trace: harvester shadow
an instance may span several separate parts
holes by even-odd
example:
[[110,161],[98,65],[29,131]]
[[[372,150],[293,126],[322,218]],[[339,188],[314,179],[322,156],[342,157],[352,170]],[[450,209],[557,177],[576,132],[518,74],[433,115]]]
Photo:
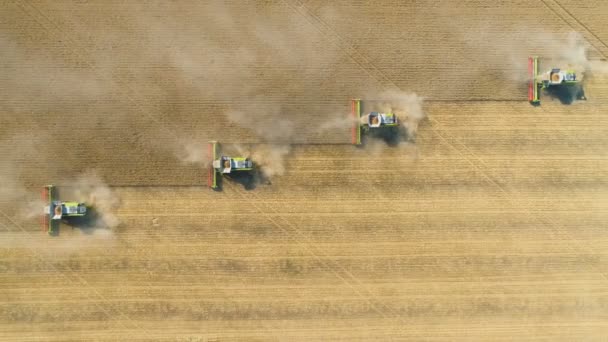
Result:
[[96,230],[105,230],[110,229],[110,225],[106,222],[104,220],[103,216],[94,208],[87,208],[87,212],[85,216],[65,218],[61,222],[73,229],[79,229],[83,233],[87,235],[91,235],[95,233]]
[[551,97],[559,100],[563,104],[568,105],[572,104],[576,100],[586,100],[584,89],[582,86],[561,86],[559,87],[551,87],[546,89],[547,94]]
[[212,187],[212,190],[216,192],[222,192],[223,190],[223,178],[222,176],[218,176],[216,180],[216,187]]
[[262,183],[263,181],[259,172],[253,171],[248,172],[236,172],[229,174],[225,175],[224,177],[231,181],[243,186],[245,190],[252,190],[256,188],[258,184]]
[[60,234],[60,221],[56,220],[51,220],[49,224],[51,225],[51,228],[49,232],[49,235],[54,236],[59,236]]
[[366,132],[362,137],[362,145],[365,145],[370,139],[375,140],[380,140],[386,143],[389,147],[394,147],[398,145],[402,142],[413,142],[413,135],[408,134],[407,128],[403,126],[395,126],[393,127],[384,127],[376,129],[371,129]]

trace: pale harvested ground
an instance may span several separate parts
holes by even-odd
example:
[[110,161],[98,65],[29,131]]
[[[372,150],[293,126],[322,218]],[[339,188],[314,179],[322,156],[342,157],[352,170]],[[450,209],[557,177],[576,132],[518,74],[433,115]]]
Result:
[[[425,105],[429,118],[421,124],[416,145],[389,149],[374,145],[364,151],[347,145],[295,147],[286,166],[288,173],[250,192],[230,182],[220,194],[201,187],[155,187],[169,184],[198,185],[204,172],[172,162],[171,156],[154,154],[143,144],[120,154],[84,153],[98,143],[97,135],[79,152],[65,157],[82,169],[93,164],[111,184],[143,186],[114,188],[123,202],[117,213],[124,223],[113,236],[83,236],[65,226],[57,239],[41,234],[36,223],[0,217],[0,340],[182,340],[186,341],[263,340],[426,340],[437,341],[472,340],[603,341],[608,334],[608,260],[606,255],[608,218],[607,89],[599,80],[588,88],[589,101],[566,107],[548,99],[537,109],[523,101],[433,102]],[[374,80],[386,87],[396,86],[442,100],[481,99],[518,100],[525,91],[518,85],[493,83],[491,79],[471,82],[477,75],[464,68],[465,60],[484,59],[481,55],[444,56],[458,46],[458,41],[446,40],[455,46],[435,46],[430,36],[444,34],[439,13],[458,13],[460,22],[477,22],[483,11],[488,22],[499,16],[506,27],[522,15],[529,25],[554,25],[556,31],[567,31],[569,27],[541,3],[522,1],[518,10],[511,2],[471,2],[456,6],[451,2],[427,2],[415,8],[419,16],[405,15],[414,9],[395,1],[379,7],[363,1],[336,3],[334,13],[313,0],[305,8],[276,4],[270,7],[313,14],[332,28],[327,40],[339,38],[354,44],[329,79],[335,82],[320,101],[336,106]],[[63,23],[63,33],[74,33],[72,44],[94,44],[96,35],[79,38],[69,23],[87,25],[87,11],[66,3],[34,2],[48,19]],[[36,36],[36,23],[19,21],[14,15],[29,17],[9,3],[12,15],[2,16],[4,26]],[[46,161],[24,162],[27,184],[54,182],[54,176],[37,169]],[[570,11],[594,30],[601,30],[601,11],[585,5]],[[205,135],[229,125],[221,121],[193,120],[191,128]],[[189,112],[204,113],[205,104],[184,101],[176,115],[186,118]],[[154,131],[156,126],[132,118],[137,111],[125,113],[134,122],[124,131]],[[230,141],[257,141],[255,136],[239,129],[222,137]],[[393,50],[381,51],[383,38],[402,44],[403,59]],[[443,81],[438,75],[448,62],[458,69],[451,80]],[[306,136],[314,142],[337,142],[333,136]],[[25,130],[36,122],[36,114],[22,116]],[[61,174],[70,164],[55,162],[51,171]],[[374,22],[390,23],[400,30],[384,29]],[[117,149],[130,144],[126,142],[107,141]],[[296,96],[294,105],[312,101]],[[135,77],[132,83],[152,92]],[[125,45],[120,57],[136,47]],[[375,67],[362,63],[362,56]],[[456,86],[465,78],[466,87]],[[3,114],[3,124],[11,120]]]

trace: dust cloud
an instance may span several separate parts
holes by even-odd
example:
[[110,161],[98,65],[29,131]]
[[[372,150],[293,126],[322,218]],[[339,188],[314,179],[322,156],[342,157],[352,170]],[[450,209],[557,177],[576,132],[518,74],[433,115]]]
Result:
[[262,173],[263,179],[270,180],[274,177],[284,175],[286,171],[286,161],[292,149],[291,145],[285,144],[257,144],[253,145],[236,145],[234,146],[236,150],[240,155],[251,158]]
[[423,104],[424,98],[414,93],[392,90],[380,94],[378,98],[380,99],[380,108],[386,111],[395,113],[407,130],[408,134],[415,135],[418,128],[419,122],[425,118],[425,114],[423,110]]
[[[15,177],[4,176],[3,183],[11,183],[16,176],[31,187],[44,178],[51,182],[60,175],[75,178],[88,167],[99,171],[101,177],[108,179],[113,166],[120,162],[129,165],[136,174],[138,158],[146,162],[152,155],[159,164],[209,166],[210,160],[206,145],[210,139],[224,143],[240,143],[234,138],[268,145],[250,154],[271,176],[283,174],[291,143],[308,143],[308,137],[332,130],[339,130],[347,136],[352,120],[344,111],[348,98],[341,104],[318,100],[327,98],[326,89],[318,82],[332,82],[333,72],[345,62],[342,48],[328,40],[325,34],[288,6],[251,3],[237,5],[220,1],[195,3],[154,4],[124,3],[117,25],[96,27],[84,22],[70,22],[70,42],[60,44],[52,49],[45,49],[10,32],[0,35],[0,66],[3,72],[0,88],[0,109],[6,113],[0,122],[9,131],[20,125],[28,128],[37,135],[57,136],[57,132],[70,132],[70,139],[52,139],[36,145],[36,151],[21,165],[29,170],[40,164],[46,165],[45,177],[15,171]],[[412,107],[414,100],[404,112],[408,128],[415,130],[419,119]],[[110,153],[102,147],[122,140],[129,148],[121,153]],[[182,21],[174,19],[186,12],[195,12],[204,17],[204,21]],[[189,122],[195,114],[207,117],[209,122],[194,124]],[[90,47],[82,31],[95,38],[95,47]],[[91,160],[98,164],[73,166],[83,159]],[[338,20],[339,12],[324,14]],[[323,120],[309,120],[319,116],[319,112],[324,114]],[[284,92],[275,92],[278,85]],[[243,11],[251,14],[244,18]]]
[[550,68],[554,67],[566,69],[571,69],[577,72],[577,78],[583,80],[587,77],[591,76],[600,77],[608,74],[608,63],[600,59],[591,58],[592,51],[593,49],[580,33],[576,32],[569,32],[568,34],[559,36],[555,34],[544,32],[540,32],[537,39],[544,41],[544,43],[553,53],[546,56],[541,56],[541,61],[545,60],[552,64],[550,66],[544,63],[547,70],[540,70],[540,72],[546,71]]
[[[37,184],[33,187],[28,181],[31,176],[26,162],[33,158],[37,158],[42,168],[53,161],[40,152],[39,146],[44,145],[51,139],[45,132],[29,133],[20,132],[6,137],[0,141],[0,197],[0,202],[7,211],[14,219],[23,220],[29,220],[41,216],[46,203],[42,198],[42,189],[45,184]],[[66,179],[57,179],[55,183],[60,185],[60,196],[59,200],[83,202],[89,206],[93,207],[98,216],[90,223],[94,226],[114,228],[121,224],[114,212],[118,208],[120,201],[118,197],[102,179],[99,175],[93,172],[85,172]],[[61,185],[67,185],[64,189]]]
[[[205,35],[192,36],[177,29],[172,22],[139,22],[146,28],[153,46],[171,45],[174,40],[195,42],[170,51],[165,59],[191,87],[207,101],[224,104],[216,112],[215,120],[226,120],[231,130],[241,132],[244,140],[256,141],[263,145],[249,147],[240,155],[250,157],[268,178],[283,174],[285,170],[285,158],[290,154],[291,144],[306,142],[304,137],[308,134],[325,130],[328,120],[336,122],[348,116],[317,101],[323,95],[313,81],[336,66],[341,55],[337,46],[328,43],[320,32],[310,25],[303,24],[300,16],[283,6],[265,6],[262,12],[255,3],[250,4],[249,16],[244,18],[241,8],[236,9],[229,4],[220,2],[210,2],[199,6],[202,11],[215,14],[204,28]],[[209,165],[200,142],[201,136],[193,135],[192,140],[181,144],[183,150],[178,152],[179,159],[186,162]],[[235,134],[224,129],[213,138],[223,144],[240,143],[226,138],[224,133]],[[313,112],[327,112],[328,119],[317,122],[305,119]],[[273,91],[279,84],[286,90],[282,93]]]
[[605,61],[590,56],[593,49],[581,34],[573,31],[557,32],[552,32],[537,28],[527,27],[520,27],[516,29],[487,24],[487,26],[469,27],[465,30],[459,26],[453,27],[453,32],[457,33],[471,51],[475,51],[471,56],[483,56],[483,62],[472,60],[468,68],[483,73],[491,73],[508,81],[523,83],[528,80],[527,58],[531,56],[540,56],[543,69],[558,68],[566,68],[573,69],[582,76],[590,74],[602,75],[608,73],[608,67]]
[[180,139],[179,143],[175,147],[175,153],[177,157],[182,163],[189,164],[194,164],[198,165],[202,167],[209,167],[212,162],[212,157],[209,151],[209,142],[205,142],[200,140],[182,140]]
[[79,175],[76,179],[67,182],[68,186],[60,192],[63,199],[85,203],[93,212],[90,216],[91,221],[86,224],[93,228],[108,228],[112,229],[118,227],[121,222],[116,214],[116,210],[120,207],[121,200],[116,194],[102,179],[97,173],[90,171]]
[[566,48],[561,48],[559,56],[557,60],[557,64],[565,64],[581,74],[581,79],[585,76],[597,77],[608,76],[608,64],[605,60],[597,59],[593,59],[590,57],[592,48],[582,35],[576,32],[570,32],[565,43]]

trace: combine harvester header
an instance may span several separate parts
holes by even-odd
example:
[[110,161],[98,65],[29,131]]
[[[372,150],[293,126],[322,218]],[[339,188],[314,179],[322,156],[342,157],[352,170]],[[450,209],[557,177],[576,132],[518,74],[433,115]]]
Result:
[[528,100],[533,104],[537,104],[540,102],[539,95],[539,88],[536,82],[536,76],[538,73],[538,57],[529,57],[528,62],[529,83],[528,86]]

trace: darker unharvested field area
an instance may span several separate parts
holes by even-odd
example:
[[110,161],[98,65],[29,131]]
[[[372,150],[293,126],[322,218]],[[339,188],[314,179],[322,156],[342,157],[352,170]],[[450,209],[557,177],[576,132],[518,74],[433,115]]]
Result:
[[[598,1],[385,1],[310,1],[295,1],[138,3],[134,2],[8,1],[0,6],[0,341],[128,340],[133,341],[399,340],[408,341],[603,341],[608,334],[608,194],[608,100],[607,81],[597,74],[587,80],[587,101],[567,106],[545,96],[541,108],[526,104],[525,59],[528,54],[547,55],[575,29],[590,44],[589,57],[596,62],[606,57],[605,5]],[[118,201],[111,214],[122,223],[112,228],[81,230],[62,225],[60,237],[50,238],[40,231],[37,218],[24,215],[22,202],[39,193],[40,185],[54,183],[66,194],[75,192],[74,179],[93,171]],[[378,142],[361,149],[350,145],[349,98],[374,98],[388,92],[414,93],[426,99],[415,142],[389,148]],[[206,141],[215,139],[268,161],[272,182],[248,191],[232,181],[220,193],[205,188]]]

